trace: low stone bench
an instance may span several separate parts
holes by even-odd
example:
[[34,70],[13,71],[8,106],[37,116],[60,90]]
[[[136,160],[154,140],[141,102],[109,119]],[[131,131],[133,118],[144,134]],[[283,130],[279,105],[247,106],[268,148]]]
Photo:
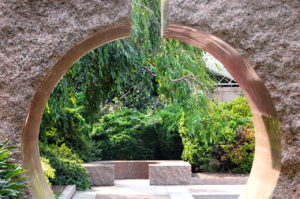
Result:
[[150,164],[149,167],[149,175],[150,185],[189,185],[191,181],[192,175],[191,170],[191,166],[188,162],[178,161],[162,161],[157,164]]
[[98,161],[100,162],[95,162],[85,163],[81,165],[86,168],[87,172],[90,174],[91,180],[91,185],[94,186],[110,186],[114,185],[114,164],[112,163],[104,162]]
[[61,194],[60,193],[59,199],[72,199],[72,198],[76,191],[76,185],[68,185],[68,187],[67,185]]
[[94,186],[110,186],[114,185],[114,179],[149,179],[151,185],[185,185],[190,184],[191,180],[191,166],[188,162],[178,161],[151,160],[149,161],[100,161],[81,164],[84,166],[91,177],[91,184]]
[[159,161],[143,160],[138,161],[134,160],[129,160],[131,161],[111,161],[114,163],[115,169],[115,179],[148,179],[149,177],[149,165],[152,164],[158,164]]

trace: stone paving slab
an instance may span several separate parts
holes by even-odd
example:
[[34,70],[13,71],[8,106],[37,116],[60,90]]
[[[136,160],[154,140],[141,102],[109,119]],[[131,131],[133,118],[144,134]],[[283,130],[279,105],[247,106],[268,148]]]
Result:
[[96,199],[96,192],[89,190],[87,191],[80,191],[76,192],[76,193],[73,197],[72,199]]
[[238,199],[239,197],[239,195],[225,195],[227,196],[221,195],[193,195],[193,198],[196,199]]
[[188,191],[193,195],[203,194],[210,195],[228,195],[232,194],[235,195],[239,195],[242,191],[244,189],[245,185],[190,185],[192,186],[187,186]]
[[[96,199],[171,199],[170,196],[166,195],[132,195],[128,196],[112,195],[107,195],[97,194]],[[181,199],[183,199],[182,197]]]
[[90,190],[83,192],[77,192],[73,199],[194,199],[236,199],[241,193],[245,187],[245,185],[182,185],[154,186],[149,184],[149,180],[115,180],[115,186],[94,187]]
[[193,173],[191,181],[192,186],[193,185],[242,185],[247,183],[249,175],[243,174],[238,174],[218,173]]
[[67,185],[61,194],[60,193],[59,199],[72,199],[72,198],[76,191],[76,185],[68,185],[68,187]]
[[193,197],[185,187],[179,186],[181,187],[175,186],[168,186],[168,191],[171,199],[193,199]]
[[157,195],[169,195],[168,191],[167,186],[150,186],[149,184],[149,180],[115,180],[115,186],[97,187],[93,187],[93,190],[97,192],[98,193],[105,194],[122,195],[120,196],[129,195]]

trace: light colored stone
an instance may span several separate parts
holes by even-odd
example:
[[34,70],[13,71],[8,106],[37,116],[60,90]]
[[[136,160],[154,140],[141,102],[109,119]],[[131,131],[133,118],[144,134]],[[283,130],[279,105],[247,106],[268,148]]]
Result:
[[[30,0],[20,1],[0,0],[0,132],[4,133],[0,139],[3,140],[9,138],[14,145],[20,146],[20,150],[15,150],[14,158],[18,161],[23,163],[21,150],[21,146],[38,146],[38,142],[33,141],[38,138],[38,130],[36,136],[29,136],[32,143],[22,144],[23,133],[24,127],[28,121],[26,119],[35,94],[49,72],[54,66],[70,49],[97,32],[107,30],[123,24],[130,24],[131,20],[131,0],[116,0],[112,1],[102,0],[79,0],[57,1],[36,1]],[[41,171],[40,166],[32,167],[26,174],[30,179],[39,180],[30,185],[31,189],[35,192],[37,196],[30,196],[30,198],[45,199],[53,198],[53,195],[43,175],[38,173]],[[39,164],[38,147],[35,153],[29,153],[38,158],[23,158],[33,162],[28,165]],[[44,93],[44,97],[48,95]],[[26,152],[23,151],[25,157]]]
[[78,191],[80,192],[76,192],[76,193],[72,199],[96,199],[96,193],[92,191]]
[[[267,0],[263,1],[259,0],[220,0],[208,1],[186,0],[172,0],[170,12],[171,23],[183,24],[199,29],[217,36],[228,43],[239,51],[263,80],[271,96],[280,120],[282,152],[282,163],[280,177],[273,198],[297,198],[300,193],[299,185],[300,181],[300,120],[299,116],[300,108],[300,86],[299,82],[300,70],[300,39],[299,22],[300,4],[299,0]],[[114,25],[131,22],[131,0],[97,1],[88,0],[52,1],[11,1],[5,0],[0,2],[0,124],[0,132],[5,133],[1,139],[10,138],[13,144],[21,146],[23,129],[27,116],[28,111],[34,95],[50,70],[59,59],[75,45],[97,31],[106,29]],[[35,186],[43,185],[36,190],[45,190],[46,180],[36,182]],[[33,143],[26,143],[33,147],[37,144],[38,133],[31,137]],[[20,149],[13,157],[22,162]],[[33,176],[39,178],[43,175]],[[38,162],[36,158],[32,162]]]
[[191,181],[191,185],[242,185],[247,183],[248,177],[240,177],[232,178],[228,177],[230,178],[192,178]]
[[76,191],[76,185],[70,185],[66,186],[66,187],[59,197],[59,199],[72,199],[72,198]]
[[191,178],[191,166],[189,163],[185,162],[177,161],[173,161],[175,162],[164,162],[159,164],[149,165],[149,175],[150,185],[186,185],[190,184]]
[[85,167],[91,178],[91,185],[96,186],[113,186],[114,184],[114,165],[113,163],[109,164],[110,163],[92,162],[94,163],[86,163],[81,165],[84,167]]
[[111,161],[114,163],[115,167],[115,179],[148,179],[149,177],[148,172],[149,174],[149,164],[156,164],[161,161],[149,160],[151,161],[144,160],[140,161],[131,160],[127,161]]
[[194,199],[192,195],[189,192],[186,187],[180,186],[181,187],[176,186],[174,187],[175,186],[170,187],[169,185],[168,190],[169,194],[171,199]]
[[215,35],[235,48],[249,63],[263,81],[271,97],[279,117],[281,133],[282,156],[280,176],[277,186],[273,194],[272,198],[298,198],[300,194],[299,183],[300,185],[300,132],[300,67],[300,33],[299,29],[300,19],[299,15],[300,11],[300,0],[294,0],[287,1],[283,0],[267,0],[263,1],[259,0],[239,0],[241,1],[230,0],[198,1],[194,0],[170,0],[169,15],[169,24],[179,24],[191,27]]

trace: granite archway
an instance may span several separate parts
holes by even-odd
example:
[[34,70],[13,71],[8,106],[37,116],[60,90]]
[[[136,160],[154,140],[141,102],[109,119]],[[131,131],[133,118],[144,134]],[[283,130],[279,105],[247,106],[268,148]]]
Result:
[[[164,17],[164,37],[176,39],[189,43],[208,51],[221,61],[230,71],[242,87],[251,106],[255,122],[257,146],[254,164],[246,192],[240,197],[245,198],[272,198],[296,197],[299,193],[299,156],[299,118],[299,65],[299,32],[297,28],[299,24],[300,3],[298,1],[261,3],[226,1],[203,2],[195,1],[172,0],[169,5],[167,1],[162,1]],[[1,15],[0,32],[1,39],[0,104],[0,131],[4,132],[3,138],[10,138],[14,144],[21,145],[23,139],[22,159],[20,151],[15,153],[15,158],[22,162],[25,168],[32,169],[29,174],[34,198],[51,198],[51,194],[40,170],[37,142],[38,138],[38,129],[44,105],[56,83],[64,73],[72,64],[89,50],[107,42],[129,36],[130,31],[131,1],[87,1],[83,2],[74,0],[66,2],[44,2],[37,4],[33,1],[26,1],[18,3],[8,2],[0,4]],[[283,158],[281,160],[280,142],[281,141]],[[247,59],[253,68],[243,59],[241,55]],[[227,43],[233,46],[237,51],[233,50]],[[280,128],[278,124],[277,115],[279,116]]]

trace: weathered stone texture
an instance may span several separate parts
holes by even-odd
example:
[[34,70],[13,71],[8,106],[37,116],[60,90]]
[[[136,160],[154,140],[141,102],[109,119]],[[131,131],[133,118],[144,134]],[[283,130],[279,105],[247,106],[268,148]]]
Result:
[[149,169],[149,164],[156,164],[160,162],[158,161],[139,161],[129,160],[127,161],[113,161],[115,166],[115,179],[148,179],[149,177],[148,173]]
[[212,34],[222,39],[231,45],[247,60],[264,82],[272,98],[272,101],[277,111],[280,121],[282,145],[282,164],[281,175],[276,189],[273,198],[295,198],[300,195],[299,190],[300,179],[300,91],[300,1],[296,0],[267,0],[263,1],[259,0],[242,0],[238,1],[234,0],[217,0],[211,1],[205,0],[201,1],[191,0],[170,0],[170,23],[186,25]]
[[49,70],[57,61],[62,56],[74,45],[96,31],[105,29],[108,27],[124,23],[129,23],[131,20],[131,0],[97,1],[92,0],[50,1],[19,1],[5,0],[0,2],[0,132],[5,133],[1,139],[11,138],[13,144],[21,145],[22,130],[30,104],[37,88]]
[[115,179],[114,172],[114,164],[112,163],[93,162],[90,163],[86,163],[81,165],[86,168],[87,172],[90,174],[91,180],[91,185],[96,186],[113,186],[114,184],[114,177]]
[[162,162],[158,164],[150,164],[149,167],[149,177],[150,185],[188,185],[191,183],[192,175],[191,170],[191,166],[188,162],[176,161],[173,162],[169,161],[171,162]]
[[[4,0],[0,2],[0,132],[4,133],[0,139],[2,140],[9,138],[12,143],[21,147],[23,128],[30,104],[37,89],[49,71],[54,65],[70,48],[74,46],[80,41],[99,30],[105,30],[121,24],[129,24],[131,20],[131,0],[116,0],[112,1],[100,0],[40,1],[32,1]],[[21,162],[21,151],[15,151],[14,158]]]
[[[296,198],[300,191],[300,99],[300,32],[299,28],[300,16],[300,0],[210,0],[171,0],[170,13],[170,23],[183,24],[214,34],[233,46],[253,67],[257,73],[263,80],[271,96],[280,119],[283,156],[281,174],[277,188],[274,193],[274,198]],[[13,144],[21,145],[23,126],[34,94],[43,79],[52,66],[74,45],[96,31],[118,24],[130,22],[131,0],[104,0],[34,1],[2,0],[0,4],[0,132],[5,133],[1,139],[10,138]]]

